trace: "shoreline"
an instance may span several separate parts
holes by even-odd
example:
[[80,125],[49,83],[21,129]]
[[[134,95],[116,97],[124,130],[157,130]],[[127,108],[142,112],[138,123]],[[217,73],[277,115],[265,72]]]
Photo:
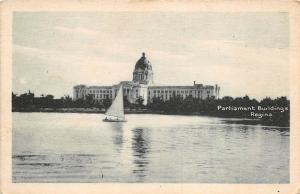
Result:
[[[280,125],[277,123],[271,122],[267,122],[261,119],[255,118],[240,117],[216,114],[212,114],[203,112],[181,113],[180,114],[176,113],[168,113],[161,111],[156,111],[144,109],[138,110],[134,109],[134,110],[125,109],[125,114],[153,114],[168,115],[172,115],[193,116],[202,116],[215,117],[227,119],[239,119],[237,120],[227,120],[226,122],[229,124],[239,124],[260,125],[272,126],[281,127],[291,127],[288,125]],[[32,109],[12,109],[12,112],[16,112],[31,113],[35,112],[46,113],[89,113],[91,114],[96,113],[100,113],[104,114],[105,110],[104,109],[94,108],[56,108],[58,109],[52,108],[36,108]]]

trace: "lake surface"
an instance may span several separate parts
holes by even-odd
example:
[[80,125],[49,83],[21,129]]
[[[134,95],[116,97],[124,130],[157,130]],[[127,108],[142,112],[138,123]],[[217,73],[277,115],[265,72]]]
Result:
[[13,113],[13,156],[12,160],[13,182],[51,182],[55,183],[82,182],[90,183],[95,182],[122,182],[173,183],[177,182],[194,183],[289,183],[289,130],[285,128],[263,126],[259,125],[230,124],[221,118],[198,116],[177,116],[142,114],[127,114],[127,123],[112,123],[102,122],[104,114],[54,113]]

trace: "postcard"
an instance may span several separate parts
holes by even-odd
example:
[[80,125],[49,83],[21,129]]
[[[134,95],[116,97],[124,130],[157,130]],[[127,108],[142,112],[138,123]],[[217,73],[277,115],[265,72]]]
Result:
[[299,130],[299,91],[300,45],[299,39],[300,7],[298,1],[184,1],[85,1],[8,1],[1,2],[1,167],[1,192],[29,194],[38,193],[244,193],[300,193]]

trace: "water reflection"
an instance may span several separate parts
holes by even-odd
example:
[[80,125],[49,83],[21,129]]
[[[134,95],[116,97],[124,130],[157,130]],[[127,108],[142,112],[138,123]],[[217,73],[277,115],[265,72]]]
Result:
[[133,172],[137,177],[139,182],[142,182],[146,176],[147,166],[149,162],[147,156],[147,154],[150,150],[150,143],[148,135],[146,133],[146,129],[140,128],[134,128],[133,131],[132,145],[134,160],[133,158],[134,167]]
[[117,122],[115,123],[111,123],[112,133],[113,131],[112,136],[112,141],[115,146],[116,151],[119,153],[120,153],[124,142],[123,133],[123,123],[121,122]]

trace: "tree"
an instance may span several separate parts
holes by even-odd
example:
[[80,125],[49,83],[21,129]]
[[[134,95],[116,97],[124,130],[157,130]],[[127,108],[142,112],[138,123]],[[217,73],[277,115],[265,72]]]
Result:
[[123,99],[124,107],[128,108],[129,107],[130,109],[131,105],[131,104],[128,100],[127,96],[123,96]]
[[147,107],[150,109],[155,110],[162,110],[162,107],[164,103],[163,102],[161,98],[157,97],[153,97],[152,102],[148,103]]
[[85,103],[87,107],[92,107],[94,104],[94,96],[92,94],[89,94],[86,96]]
[[191,112],[189,113],[194,112],[196,111],[195,105],[195,102],[192,96],[190,96],[192,95],[188,96],[183,100],[182,111],[185,112]]
[[106,109],[111,106],[112,102],[111,99],[107,98],[106,97],[103,101],[103,105],[105,109]]
[[17,106],[17,99],[18,99],[17,95],[12,92],[12,106],[15,107]]
[[63,107],[67,108],[71,108],[73,106],[73,102],[72,98],[68,95],[66,96],[65,94],[65,96],[61,98],[62,104]]
[[260,101],[260,105],[265,106],[271,106],[273,103],[272,99],[269,97],[267,97],[265,98]]
[[167,101],[161,105],[161,108],[168,113],[175,113],[173,114],[181,113],[182,111],[183,101],[183,97],[179,95],[171,97],[168,101]]
[[139,108],[141,108],[145,105],[143,105],[144,99],[140,96],[139,96],[136,101],[136,103],[137,103]]

